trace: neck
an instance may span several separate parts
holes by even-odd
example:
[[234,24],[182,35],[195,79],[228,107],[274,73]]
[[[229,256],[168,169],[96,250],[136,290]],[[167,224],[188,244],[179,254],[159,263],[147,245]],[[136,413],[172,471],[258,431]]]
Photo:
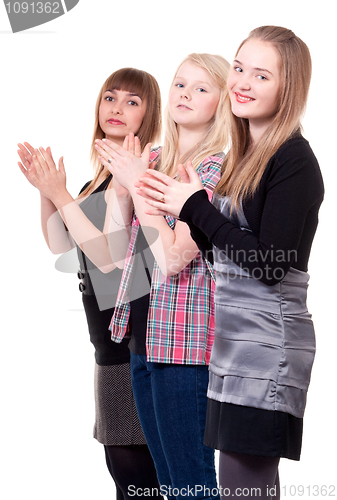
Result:
[[124,142],[124,138],[122,137],[117,137],[105,135],[105,138],[110,140],[116,144],[122,147],[123,147]]
[[259,143],[262,137],[266,131],[269,126],[269,122],[267,125],[265,122],[262,124],[257,123],[259,122],[254,122],[250,121],[249,123],[249,127],[250,135],[253,147],[256,147]]
[[189,129],[182,127],[178,125],[178,138],[177,157],[178,159],[183,157],[188,151],[199,143],[202,142],[205,136],[205,130]]

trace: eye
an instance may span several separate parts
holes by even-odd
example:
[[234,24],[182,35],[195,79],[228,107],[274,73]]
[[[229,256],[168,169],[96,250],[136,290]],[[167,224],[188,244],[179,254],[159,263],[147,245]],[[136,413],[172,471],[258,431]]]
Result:
[[200,87],[196,89],[197,91],[202,92],[208,92],[203,88]]
[[234,71],[238,72],[242,72],[243,71],[241,67],[237,66],[234,66]]
[[267,78],[263,75],[257,75],[257,78],[261,80],[267,80]]
[[132,106],[138,106],[138,103],[135,101],[132,100],[128,101],[128,105],[129,104]]
[[108,95],[108,96],[105,97],[104,100],[111,102],[115,99],[113,97]]
[[175,86],[179,88],[183,88],[185,86],[181,83],[176,83]]

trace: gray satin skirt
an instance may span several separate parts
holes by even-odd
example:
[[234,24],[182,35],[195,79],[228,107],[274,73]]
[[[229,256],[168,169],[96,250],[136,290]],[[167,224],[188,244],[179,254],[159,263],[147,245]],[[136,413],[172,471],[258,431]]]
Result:
[[[209,368],[210,372],[208,395],[210,402],[206,427],[206,444],[218,449],[258,455],[283,456],[299,460],[302,431],[302,421],[315,351],[315,335],[312,321],[306,305],[308,274],[291,268],[283,280],[274,286],[268,286],[253,278],[245,271],[227,261],[216,268],[215,314],[215,336]],[[294,450],[288,450],[287,443],[290,439],[294,441]]]

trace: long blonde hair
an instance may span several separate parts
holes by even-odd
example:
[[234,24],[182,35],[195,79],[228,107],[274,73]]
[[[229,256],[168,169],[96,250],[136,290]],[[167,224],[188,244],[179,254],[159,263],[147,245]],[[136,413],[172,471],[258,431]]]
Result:
[[171,170],[177,162],[185,164],[190,159],[195,169],[204,158],[213,154],[223,151],[228,146],[228,118],[229,114],[225,106],[225,101],[227,94],[227,81],[230,65],[222,56],[218,55],[202,54],[192,53],[182,61],[177,70],[173,80],[173,82],[179,69],[184,62],[189,61],[208,72],[216,84],[220,89],[220,97],[216,112],[203,141],[193,147],[181,158],[177,158],[178,136],[177,124],[173,121],[167,105],[165,112],[164,124],[165,126],[165,138],[158,165],[159,170],[169,175]]
[[[222,178],[216,188],[216,192],[230,196],[233,202],[231,207],[239,207],[240,200],[252,195],[258,186],[268,161],[284,142],[291,137],[301,133],[301,119],[305,110],[311,78],[311,59],[309,50],[305,43],[290,30],[281,27],[271,26],[263,26],[253,30],[245,40],[240,45],[236,55],[244,44],[248,41],[255,38],[272,44],[280,54],[281,66],[281,80],[279,100],[279,106],[272,122],[262,137],[258,145],[253,149],[250,143],[249,123],[247,119],[236,117],[232,112],[230,117],[231,137],[231,147],[224,162]],[[226,108],[232,107],[228,96],[226,102]]]
[[85,190],[80,195],[85,196],[91,189],[104,169],[98,159],[98,153],[95,147],[95,140],[104,138],[105,135],[99,124],[99,109],[102,97],[107,90],[121,90],[138,94],[142,100],[146,102],[146,110],[143,121],[137,133],[143,150],[148,142],[154,143],[160,139],[162,122],[161,117],[161,98],[159,86],[155,78],[147,72],[133,68],[122,68],[111,74],[104,83],[98,95],[95,108],[95,120],[91,148],[91,159],[94,169],[94,178]]

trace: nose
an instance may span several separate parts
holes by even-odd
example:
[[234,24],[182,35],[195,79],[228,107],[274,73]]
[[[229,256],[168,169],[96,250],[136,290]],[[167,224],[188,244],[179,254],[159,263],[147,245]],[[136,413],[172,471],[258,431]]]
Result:
[[250,81],[248,77],[240,79],[239,84],[239,88],[242,90],[249,90],[251,89],[251,85]]
[[117,115],[123,114],[122,106],[121,103],[116,100],[113,103],[112,108],[112,112]]
[[186,99],[189,100],[190,98],[190,94],[186,87],[184,87],[179,90],[181,91],[180,94],[182,99]]

